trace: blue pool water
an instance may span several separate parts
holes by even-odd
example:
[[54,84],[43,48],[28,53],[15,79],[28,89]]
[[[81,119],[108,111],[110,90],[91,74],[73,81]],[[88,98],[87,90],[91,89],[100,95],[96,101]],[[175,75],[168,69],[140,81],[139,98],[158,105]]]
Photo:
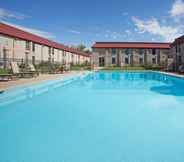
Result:
[[184,80],[157,73],[145,72],[138,72],[134,73],[126,72],[100,72],[81,78],[76,78],[71,80],[61,81],[52,81],[28,87],[12,89],[0,95],[0,162],[180,162],[184,162]]

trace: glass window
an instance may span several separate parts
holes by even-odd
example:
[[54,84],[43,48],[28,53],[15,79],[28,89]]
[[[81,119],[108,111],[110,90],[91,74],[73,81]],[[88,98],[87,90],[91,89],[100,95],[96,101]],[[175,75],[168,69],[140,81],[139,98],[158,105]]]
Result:
[[144,54],[144,49],[139,49],[139,54],[142,55]]
[[155,55],[156,53],[156,49],[152,49],[152,54]]
[[26,50],[30,50],[30,42],[28,41],[26,41]]
[[99,65],[100,67],[104,67],[105,65],[105,58],[104,57],[100,57],[99,60]]
[[129,64],[129,58],[125,58],[125,64]]
[[152,58],[152,63],[155,64],[156,64],[156,59],[154,58]]
[[35,49],[35,43],[32,43],[32,50],[34,53]]
[[114,57],[112,57],[112,64],[116,64],[116,58]]
[[127,55],[132,54],[132,49],[125,49],[125,54]]
[[48,48],[48,53],[51,54],[51,47]]
[[114,48],[112,48],[112,54],[116,54],[116,49]]
[[32,56],[32,64],[35,65],[35,56]]
[[142,66],[143,62],[143,58],[139,58],[139,64],[141,64]]
[[183,64],[182,63],[182,57],[180,56],[179,55],[178,60],[179,65]]
[[182,46],[178,45],[178,52],[181,53],[181,47]]

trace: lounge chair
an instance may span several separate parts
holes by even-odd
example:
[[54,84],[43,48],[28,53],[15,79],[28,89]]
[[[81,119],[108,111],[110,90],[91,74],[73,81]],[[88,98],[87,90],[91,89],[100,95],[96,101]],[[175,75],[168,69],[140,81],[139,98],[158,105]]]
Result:
[[0,74],[0,81],[7,81],[12,80],[13,75],[11,74]]
[[28,64],[28,66],[30,70],[29,72],[32,72],[35,76],[39,76],[39,73],[35,68],[33,64]]
[[27,77],[34,77],[34,73],[29,71],[27,72],[20,72],[20,69],[17,63],[18,62],[11,62],[11,66],[13,74],[14,75],[20,77],[24,77],[22,78]]

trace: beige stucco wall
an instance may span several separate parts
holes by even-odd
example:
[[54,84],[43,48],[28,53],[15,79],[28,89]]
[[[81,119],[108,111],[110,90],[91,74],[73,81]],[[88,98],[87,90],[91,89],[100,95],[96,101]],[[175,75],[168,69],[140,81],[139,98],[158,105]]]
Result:
[[[51,48],[51,52],[49,55],[49,49],[50,47],[43,45],[35,43],[35,51],[33,51],[33,42],[30,42],[30,49],[28,50],[26,50],[26,42],[25,40],[17,39],[3,35],[0,35],[0,58],[2,61],[4,53],[4,49],[6,49],[6,55],[7,59],[16,60],[16,61],[27,60],[31,63],[32,59],[33,55],[35,58],[35,63],[38,63],[42,61],[49,61],[49,59],[57,63],[71,63],[73,62],[75,64],[82,63],[86,60],[88,60],[89,62],[90,58],[88,57],[84,57],[75,53],[68,52],[61,49],[54,49]],[[54,54],[53,51],[53,50],[54,50]]]
[[[171,57],[172,55],[175,70],[178,70],[180,65],[184,65],[184,43],[176,43],[178,44],[174,44],[171,49]],[[181,63],[180,60],[179,59],[181,59]]]
[[[93,48],[92,62],[97,66],[99,66],[99,59],[100,57],[104,57],[105,59],[105,66],[111,66],[112,64],[112,58],[115,58],[116,61],[114,65],[120,66],[121,65],[126,65],[125,60],[127,58],[129,62],[128,65],[140,66],[141,65],[140,62],[142,58],[142,65],[147,65],[151,66],[164,65],[164,67],[167,63],[168,55],[170,51],[169,49],[156,49],[156,51],[155,55],[153,54],[152,53],[152,49],[130,49],[129,53],[127,55],[126,51],[128,50],[123,48],[119,49],[113,49],[113,50],[109,48]],[[153,59],[155,59],[155,64],[153,64]],[[140,53],[142,50],[142,54]]]

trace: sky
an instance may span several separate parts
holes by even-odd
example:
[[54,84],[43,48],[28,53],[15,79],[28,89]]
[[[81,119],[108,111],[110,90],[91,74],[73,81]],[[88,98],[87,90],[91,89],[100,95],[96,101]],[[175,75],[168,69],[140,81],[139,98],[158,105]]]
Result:
[[176,38],[184,34],[184,0],[51,0],[53,1],[46,0],[32,0],[28,1],[24,0],[0,0],[0,21],[20,28],[66,45],[77,45],[82,43],[89,47],[91,47],[94,42],[99,41],[110,41],[114,42],[121,41],[138,41],[161,42],[171,42]]

